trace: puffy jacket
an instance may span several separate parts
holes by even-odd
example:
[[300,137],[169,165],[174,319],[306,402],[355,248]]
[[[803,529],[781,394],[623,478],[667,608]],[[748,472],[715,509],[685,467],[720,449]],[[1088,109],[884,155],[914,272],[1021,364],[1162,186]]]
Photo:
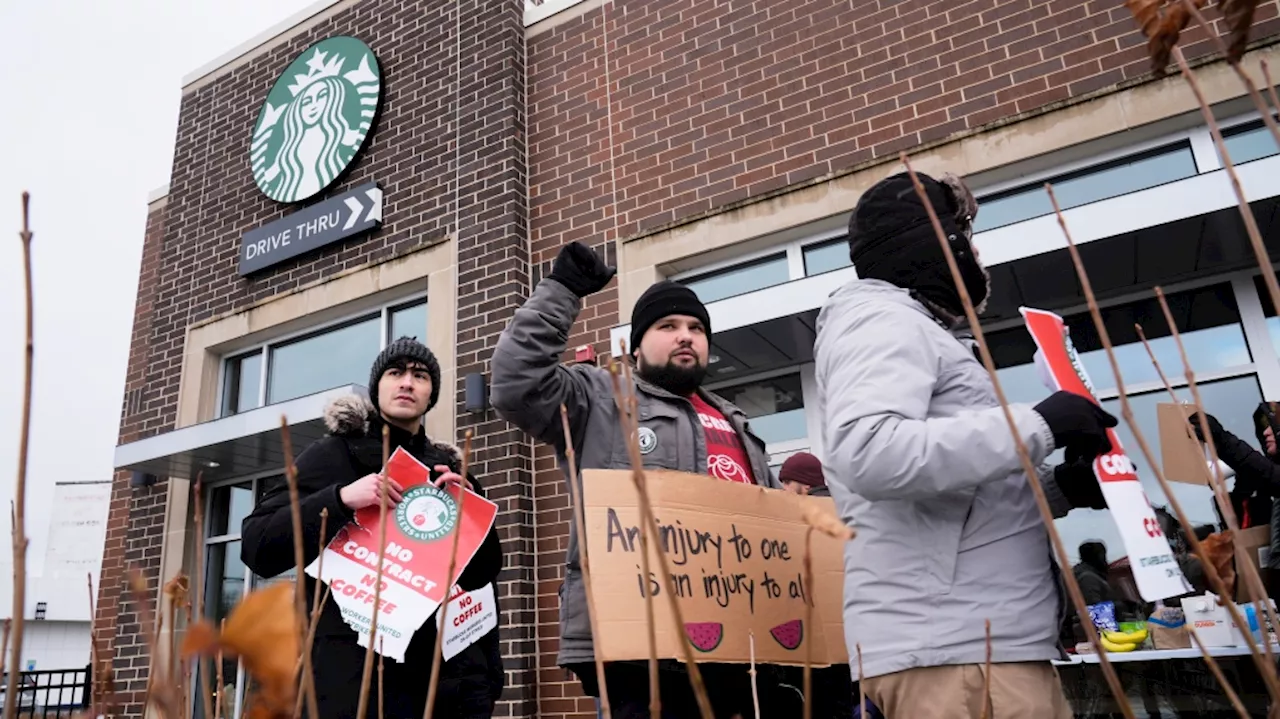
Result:
[[[1214,440],[1219,458],[1236,473],[1235,483],[1230,495],[1234,510],[1242,528],[1270,524],[1271,530],[1270,551],[1268,568],[1280,568],[1280,502],[1275,502],[1274,498],[1280,495],[1280,464],[1229,431],[1223,429],[1215,433]],[[1259,432],[1258,443],[1266,447]]]
[[[628,445],[620,427],[610,372],[600,367],[582,364],[565,366],[561,361],[571,328],[582,306],[579,298],[555,280],[544,280],[539,284],[498,340],[491,362],[491,401],[498,414],[539,441],[553,445],[567,485],[568,477],[560,405],[565,404],[579,469],[614,469],[631,467]],[[656,442],[651,450],[642,455],[645,468],[706,473],[708,455],[704,431],[691,402],[636,377],[635,384],[640,428],[652,429]],[[594,661],[586,597],[580,571],[576,525],[570,521],[565,577],[560,590],[560,640],[558,661],[561,666]],[[745,414],[737,407],[710,392],[700,391],[701,397],[723,414],[742,440],[748,455],[756,484],[780,489],[769,468],[764,442],[752,433]]]
[[[994,662],[1049,660],[1062,656],[1057,641],[1062,601],[1048,537],[1004,416],[986,372],[974,355],[972,342],[959,340],[905,290],[878,280],[855,280],[834,292],[820,311],[815,352],[824,475],[840,513],[859,533],[846,549],[844,615],[846,639],[852,657],[854,644],[861,643],[866,676],[872,677],[912,668],[985,661],[984,619],[991,619]],[[1052,468],[1041,463],[1056,449],[1050,428],[1030,406],[1014,405],[1011,412],[1057,517],[1071,508],[1052,479]]]
[[[325,420],[329,433],[309,446],[296,458],[305,565],[316,559],[320,541],[320,512],[328,508],[325,544],[354,516],[340,499],[340,488],[382,468],[382,421],[365,398],[353,395],[336,399],[326,408]],[[358,646],[356,633],[344,622],[336,602],[326,602],[319,620],[312,656],[321,716],[327,719],[343,719],[356,715],[366,648]],[[453,718],[489,717],[505,683],[496,628],[442,666],[436,716]],[[242,522],[241,560],[259,576],[270,578],[295,567],[290,499],[286,482],[281,478],[269,483],[262,499]],[[384,708],[379,712],[376,692],[371,691],[369,716],[415,718],[423,716],[436,635],[435,615],[417,631],[406,652],[405,663],[384,659]],[[421,429],[414,435],[393,426],[390,433],[392,451],[401,446],[429,467],[442,464],[460,472],[460,454],[452,446],[431,442]],[[502,552],[495,526],[456,582],[467,592],[495,582],[502,565]],[[313,595],[315,579],[305,577],[308,602]],[[474,476],[468,476],[477,494],[484,491]]]

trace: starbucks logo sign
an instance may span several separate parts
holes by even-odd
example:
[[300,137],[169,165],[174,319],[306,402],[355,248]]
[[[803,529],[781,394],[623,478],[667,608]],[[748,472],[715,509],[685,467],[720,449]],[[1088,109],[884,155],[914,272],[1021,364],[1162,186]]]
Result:
[[395,519],[400,530],[410,538],[420,541],[435,541],[450,534],[457,523],[458,515],[458,508],[454,499],[445,491],[429,485],[420,485],[404,492],[402,500],[396,507]]
[[312,45],[292,62],[274,84],[263,105],[253,132],[250,154],[252,173],[258,187],[271,199],[287,203],[303,201],[323,191],[345,170],[367,139],[378,108],[381,90],[381,72],[374,53],[361,41],[349,36],[334,36]]

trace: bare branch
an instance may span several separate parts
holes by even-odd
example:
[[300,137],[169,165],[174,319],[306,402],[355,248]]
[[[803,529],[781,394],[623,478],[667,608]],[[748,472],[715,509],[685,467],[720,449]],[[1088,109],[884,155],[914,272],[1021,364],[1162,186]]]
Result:
[[[455,571],[457,564],[457,553],[463,524],[459,519],[453,531],[453,540],[447,573],[445,599],[438,611],[438,623],[425,711],[424,719],[432,719],[439,681],[440,666],[443,662],[442,655],[443,638],[450,596],[457,578]],[[471,448],[472,430],[467,428],[464,438],[464,444],[461,461],[461,473],[463,484],[459,489],[457,510],[460,519],[463,511],[463,502],[465,498]]]
[[864,719],[867,715],[866,705],[865,678],[863,667],[862,652],[860,642],[855,645],[856,651],[856,656],[858,669],[859,689],[860,716]]
[[751,680],[752,695],[754,712],[753,716],[758,718],[761,717],[760,704],[758,689],[756,661],[755,658],[754,635],[753,630],[749,630],[749,641],[750,663],[749,675]]
[[[1240,181],[1230,157],[1219,127],[1194,75],[1188,66],[1179,47],[1173,49],[1173,55],[1185,79],[1192,90],[1200,107],[1202,116],[1210,132],[1237,199],[1239,211],[1274,307],[1280,312],[1280,286],[1277,282],[1277,277],[1262,239],[1253,213],[1244,194]],[[1263,114],[1268,123],[1268,127],[1273,127],[1275,123],[1270,118],[1272,114],[1264,109]],[[1280,136],[1277,136],[1277,142],[1280,147]]]
[[[661,531],[653,511],[648,493],[647,482],[639,446],[638,401],[630,365],[623,362],[623,373],[630,392],[629,411],[623,414],[629,421],[630,430],[626,434],[629,454],[633,469],[633,480],[636,482],[644,524],[651,529],[655,538],[661,538]],[[702,719],[714,719],[714,713],[691,644],[686,641],[680,643],[690,682]],[[667,555],[655,543],[655,551],[661,566],[659,574],[663,591],[667,597],[676,635],[680,636],[684,629],[683,615],[672,579],[672,574]],[[626,357],[626,344],[624,339],[620,344],[622,356]]]
[[[203,599],[205,556],[203,505],[203,493],[202,472],[198,472],[193,490],[194,498],[194,507],[196,570],[195,590],[193,599],[195,607],[194,612],[197,619],[203,619]],[[213,699],[210,687],[209,673],[206,667],[206,661],[202,656],[194,657],[196,671],[200,674],[204,712],[205,717],[213,715]]]
[[[285,473],[289,490],[295,560],[295,601],[299,624],[298,628],[300,644],[305,640],[307,632],[307,613],[305,603],[305,584],[303,535],[300,498],[297,481],[297,469],[294,463],[291,438],[287,419],[282,413],[281,418],[282,440],[285,464]],[[305,651],[301,657],[304,686],[314,686],[314,675],[310,653]],[[315,698],[314,688],[305,694],[311,719],[319,717],[318,703]]]
[[[576,454],[570,428],[567,410],[563,403],[560,408],[565,455],[568,467],[571,499],[574,509],[575,527],[578,539],[578,556],[586,593],[589,621],[593,637],[600,637],[599,625],[592,592],[592,576],[588,557],[587,538],[585,526],[585,508],[583,504],[583,492],[580,488]],[[611,707],[609,701],[603,661],[597,652],[593,652],[603,719],[611,719]]]
[[991,689],[992,654],[991,627],[990,619],[985,619],[985,661],[983,691],[983,702],[980,719],[988,719],[992,710]]
[[[805,535],[805,552],[803,560],[803,573],[806,590],[804,625],[812,633],[813,624],[812,620],[814,597],[811,543],[814,527],[808,525]],[[813,642],[811,636],[806,643],[806,650],[802,684],[803,688],[804,702],[802,715],[804,719],[812,719],[812,707],[813,703],[812,686],[812,654]]]
[[[31,245],[33,236],[29,222],[29,193],[23,192],[21,196],[22,228],[19,235],[22,244],[25,310],[25,341],[22,414],[15,493],[16,505],[13,515],[12,536],[13,568],[12,625],[10,655],[6,697],[17,698],[25,621],[26,563],[27,540],[25,530],[26,485],[30,430],[34,346],[33,335],[33,299]],[[4,703],[4,719],[13,719],[19,702],[13,699]]]
[[[928,196],[910,164],[906,154],[902,153],[901,158],[934,229],[962,301],[967,319],[1012,436],[1030,488],[1055,551],[1059,566],[1070,567],[1071,563],[1064,544],[1054,524],[1054,518],[1043,489],[1038,480],[1038,474],[1020,434],[998,376],[990,350],[953,252]],[[1101,668],[1111,690],[1126,719],[1134,719],[1133,711],[1115,672],[1101,647],[1096,630],[1092,623],[1083,619],[1090,616],[1078,583],[1072,571],[1063,571],[1062,576],[1089,642],[1099,654]]]
[[378,564],[375,580],[375,593],[367,647],[363,667],[357,714],[356,719],[365,719],[368,703],[368,697],[372,676],[374,644],[377,637],[381,586],[383,581],[386,541],[388,501],[387,495],[389,479],[386,475],[390,452],[390,427],[384,423],[382,429],[383,451],[382,474],[379,485],[379,496],[380,518]]

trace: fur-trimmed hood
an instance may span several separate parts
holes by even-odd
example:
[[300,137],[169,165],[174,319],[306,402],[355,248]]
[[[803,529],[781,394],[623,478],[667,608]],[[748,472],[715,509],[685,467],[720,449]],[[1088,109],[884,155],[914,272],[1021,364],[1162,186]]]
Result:
[[[376,410],[367,398],[359,394],[351,393],[334,398],[326,407],[323,414],[324,423],[330,435],[352,438],[368,437],[370,425],[376,416]],[[461,451],[452,444],[434,441],[428,437],[427,441],[437,449],[453,457],[455,462],[461,462]]]

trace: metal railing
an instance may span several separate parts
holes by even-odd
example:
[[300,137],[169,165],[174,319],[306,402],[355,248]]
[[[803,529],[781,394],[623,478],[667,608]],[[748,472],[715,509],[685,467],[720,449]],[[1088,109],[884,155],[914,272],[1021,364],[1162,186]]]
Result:
[[[52,717],[70,717],[86,707],[90,697],[89,684],[91,674],[90,666],[77,669],[29,671],[20,672],[17,716],[44,719]],[[0,707],[7,705],[7,674],[0,678]]]

